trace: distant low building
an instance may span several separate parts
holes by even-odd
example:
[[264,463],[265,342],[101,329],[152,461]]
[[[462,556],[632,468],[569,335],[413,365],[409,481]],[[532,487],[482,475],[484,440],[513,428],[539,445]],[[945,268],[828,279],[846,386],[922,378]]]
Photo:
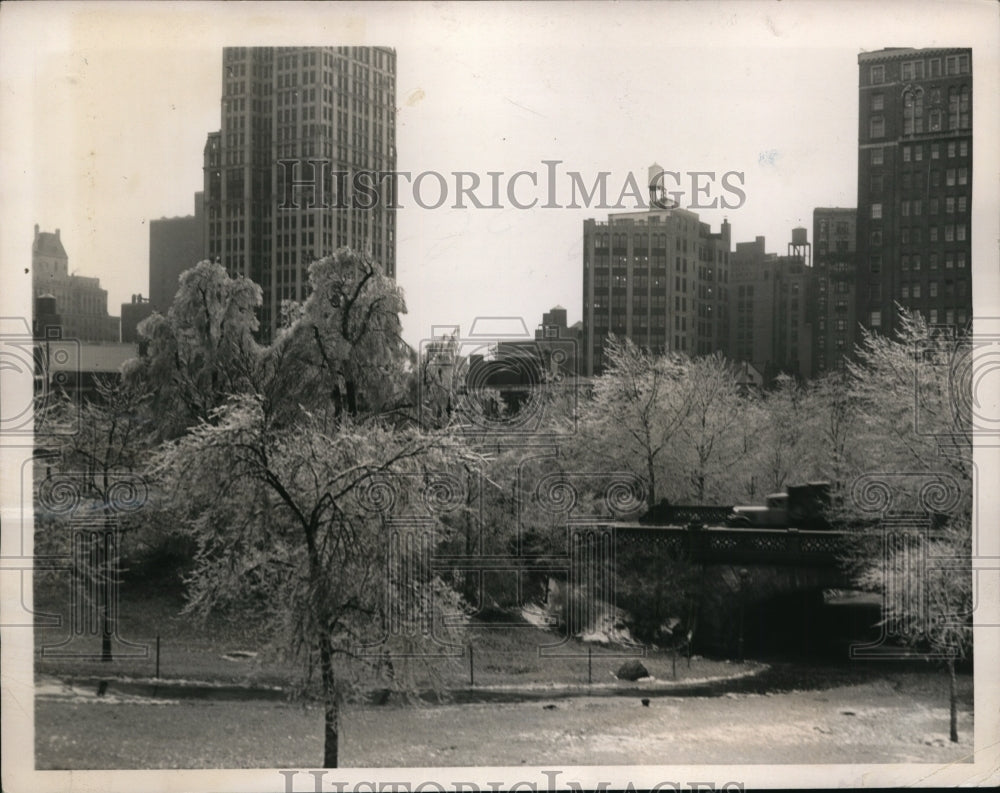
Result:
[[107,291],[101,288],[99,279],[70,274],[68,270],[68,256],[62,243],[59,228],[53,233],[41,231],[36,223],[32,251],[32,287],[34,299],[46,294],[54,298],[59,316],[63,338],[91,342],[118,342],[120,338],[120,318],[107,315]]
[[152,220],[149,225],[149,298],[150,310],[166,314],[170,307],[178,289],[180,275],[205,259],[205,226],[203,193],[195,193],[195,215]]
[[132,296],[131,302],[121,304],[121,342],[126,343],[138,343],[137,325],[151,315],[154,310],[150,300],[140,294]]

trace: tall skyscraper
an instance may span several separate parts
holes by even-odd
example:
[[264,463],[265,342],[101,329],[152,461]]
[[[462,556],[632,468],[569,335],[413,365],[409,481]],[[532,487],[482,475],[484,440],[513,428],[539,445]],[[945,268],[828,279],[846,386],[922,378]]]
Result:
[[696,213],[676,207],[661,207],[653,204],[648,211],[609,214],[607,221],[585,220],[584,225],[582,375],[599,375],[605,366],[604,347],[609,333],[628,338],[640,346],[656,352],[678,351],[694,356],[726,350],[728,339],[727,293],[730,250],[730,224],[724,220],[719,233],[712,233],[708,224],[700,221]]
[[354,202],[347,194],[359,172],[386,173],[395,171],[395,50],[379,47],[231,47],[223,51],[222,129],[208,135],[204,156],[206,258],[219,259],[231,274],[248,276],[262,287],[261,336],[269,339],[278,325],[282,300],[303,300],[308,290],[308,264],[344,245],[370,254],[391,277],[395,275],[395,212],[386,200]]
[[891,48],[859,55],[860,87],[857,238],[859,258],[856,300],[858,322],[887,335],[897,326],[895,303],[920,312],[931,322],[964,325],[971,317],[971,255],[972,93],[971,50]]

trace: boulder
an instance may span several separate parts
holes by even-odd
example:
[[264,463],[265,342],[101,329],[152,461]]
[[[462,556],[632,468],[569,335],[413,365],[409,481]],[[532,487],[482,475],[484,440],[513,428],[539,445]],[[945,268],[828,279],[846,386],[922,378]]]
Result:
[[620,680],[635,681],[644,678],[649,677],[649,673],[643,665],[637,660],[633,659],[625,662],[619,669],[615,676]]

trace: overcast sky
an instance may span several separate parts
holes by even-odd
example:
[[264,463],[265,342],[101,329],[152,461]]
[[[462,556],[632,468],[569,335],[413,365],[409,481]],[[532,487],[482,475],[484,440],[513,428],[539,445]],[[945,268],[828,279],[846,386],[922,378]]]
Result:
[[[5,292],[10,274],[23,275],[18,299],[24,299],[33,223],[49,231],[60,228],[72,272],[101,278],[112,315],[134,293],[148,294],[148,226],[150,219],[192,213],[193,195],[202,185],[202,154],[206,133],[220,128],[221,48],[225,45],[385,44],[397,50],[397,145],[399,170],[441,172],[449,181],[449,202],[440,209],[421,209],[404,188],[398,213],[397,276],[407,295],[406,338],[415,345],[434,325],[459,324],[467,332],[475,316],[522,315],[530,330],[555,303],[567,307],[570,323],[581,318],[581,221],[607,215],[607,209],[514,209],[505,195],[507,180],[515,171],[539,171],[537,191],[523,177],[518,184],[518,200],[546,202],[543,160],[558,160],[557,201],[569,203],[567,170],[579,171],[587,184],[608,170],[609,200],[614,201],[631,171],[644,188],[647,168],[654,160],[668,170],[716,172],[707,200],[738,198],[720,187],[723,172],[741,171],[746,200],[739,208],[698,210],[714,232],[728,215],[736,242],[766,235],[768,251],[784,252],[794,225],[810,226],[813,207],[856,205],[858,52],[890,46],[976,46],[977,126],[985,114],[979,100],[987,77],[995,87],[996,29],[982,25],[984,3],[913,4],[791,3],[675,3],[655,4],[380,5],[294,6],[167,4],[76,5],[6,4],[2,12],[4,105],[5,185],[13,179],[18,191],[5,190],[3,238]],[[501,171],[502,209],[452,209],[455,171]],[[435,200],[438,187],[427,181],[424,202]],[[933,15],[947,6],[949,24]]]

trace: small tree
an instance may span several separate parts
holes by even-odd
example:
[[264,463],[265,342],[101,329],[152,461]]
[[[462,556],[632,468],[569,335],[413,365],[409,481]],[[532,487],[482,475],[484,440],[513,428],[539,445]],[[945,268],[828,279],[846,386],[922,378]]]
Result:
[[591,398],[585,401],[580,410],[579,431],[572,442],[581,456],[588,457],[603,468],[631,471],[643,477],[647,484],[647,502],[650,508],[655,505],[668,484],[661,480],[673,451],[671,445],[680,432],[692,409],[684,375],[689,362],[686,358],[670,355],[654,356],[638,347],[629,339],[619,339],[612,336],[605,347],[608,363],[606,372],[595,381]]
[[888,558],[868,566],[859,577],[859,585],[884,593],[883,624],[894,624],[908,645],[945,657],[949,675],[950,741],[958,742],[956,662],[970,657],[972,646],[973,581],[969,565],[971,554],[971,523],[967,514],[957,516],[918,541],[892,550]]
[[[120,518],[116,495],[121,475],[131,473],[145,464],[151,449],[151,424],[147,410],[150,397],[141,383],[122,381],[114,377],[95,377],[93,394],[79,402],[63,396],[43,408],[50,426],[66,425],[74,427],[74,432],[56,433],[50,453],[40,460],[46,467],[46,477],[53,466],[60,471],[74,474],[81,503],[78,512],[90,511],[103,526],[107,535],[118,531]],[[94,604],[100,611],[103,661],[112,662],[112,638],[115,634],[113,606],[108,599],[118,576],[117,559],[110,557],[108,547],[99,542],[92,553],[76,560],[86,568],[78,572],[95,583],[93,589],[100,593],[99,602]],[[39,544],[43,553],[70,553],[65,544],[70,535],[51,524]],[[43,513],[40,521],[43,525],[51,523]],[[35,488],[44,487],[46,479],[41,478]],[[40,506],[36,494],[36,507]]]
[[685,368],[681,390],[689,406],[689,411],[678,435],[679,458],[684,461],[683,468],[688,471],[688,495],[696,503],[701,504],[731,500],[735,495],[736,488],[732,475],[733,468],[739,464],[746,453],[740,430],[747,417],[749,396],[742,395],[737,384],[734,370],[721,354],[692,359]]
[[221,264],[204,261],[181,274],[178,291],[167,315],[154,314],[142,321],[137,329],[147,348],[146,355],[127,363],[124,376],[129,383],[142,384],[150,394],[150,407],[157,417],[156,425],[161,438],[175,437],[188,427],[211,418],[218,407],[232,394],[252,391],[261,351],[253,337],[258,327],[256,312],[262,301],[261,288],[245,277],[231,278]]
[[[409,507],[437,499],[448,506],[436,482],[468,454],[448,436],[392,429],[377,423],[339,422],[332,430],[325,419],[307,413],[292,427],[276,426],[259,397],[238,397],[159,454],[155,471],[180,504],[198,547],[195,570],[189,580],[189,612],[203,615],[220,610],[244,614],[264,630],[272,642],[303,662],[307,669],[318,666],[324,706],[324,767],[337,767],[341,702],[361,678],[382,680],[388,688],[412,694],[423,685],[436,687],[437,663],[421,664],[424,653],[441,654],[442,614],[462,614],[458,597],[422,564],[421,533],[432,534],[435,543],[446,539],[447,528],[433,510],[421,516],[420,531],[401,529],[391,520],[407,513]],[[272,496],[265,507],[257,496],[262,489]],[[408,567],[418,572],[409,578],[399,572]]]

